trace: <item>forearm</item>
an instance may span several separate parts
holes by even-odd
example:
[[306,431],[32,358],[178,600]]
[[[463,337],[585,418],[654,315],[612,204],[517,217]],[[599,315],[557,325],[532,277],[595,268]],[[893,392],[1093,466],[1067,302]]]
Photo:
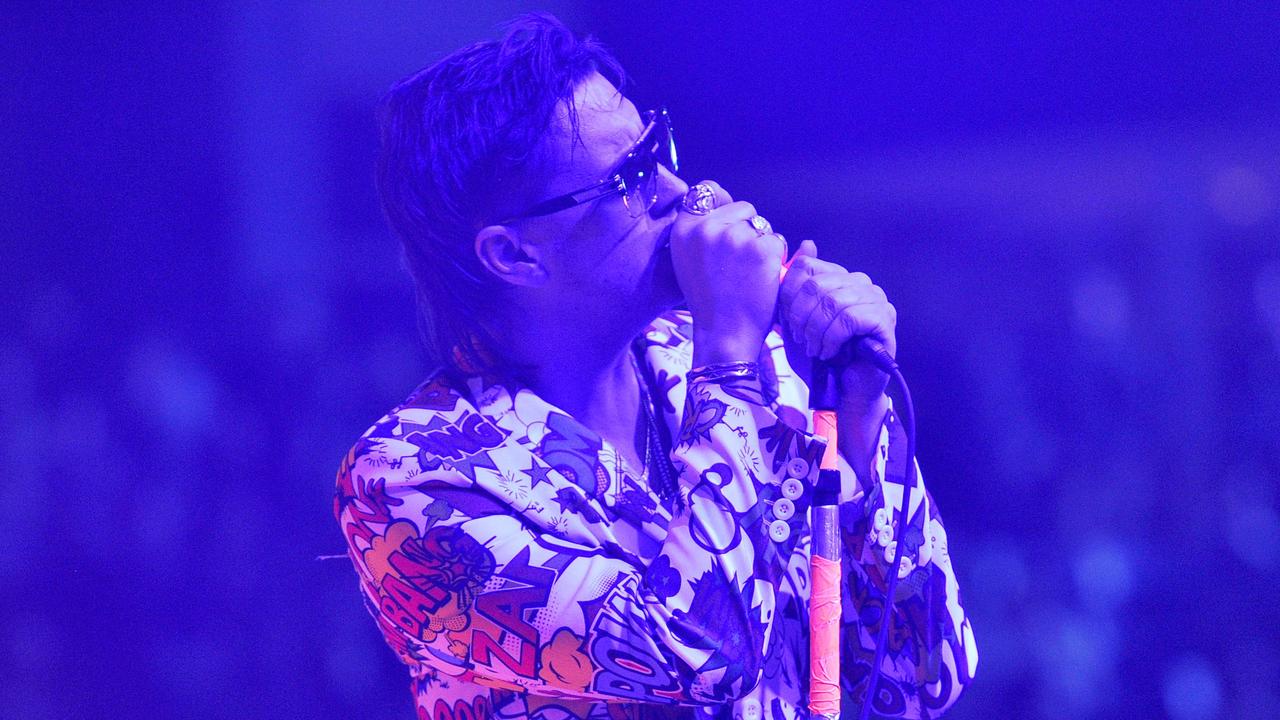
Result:
[[[778,432],[786,427],[766,402],[760,379],[754,370],[743,370],[741,374],[717,375],[691,373],[679,436],[675,440],[672,457],[680,472],[681,493],[688,506],[674,517],[661,553],[683,580],[671,602],[678,607],[671,628],[674,639],[692,648],[714,648],[712,666],[728,663],[721,678],[718,670],[706,673],[716,688],[727,687],[730,694],[719,698],[722,702],[742,695],[758,682],[774,629],[776,590],[794,554],[800,552],[809,499],[802,489],[812,481],[808,462],[795,463],[803,442],[782,441]],[[718,698],[702,694],[697,700],[713,701]]]
[[[959,587],[950,561],[946,532],[936,506],[926,490],[918,465],[908,472],[905,432],[891,411],[885,417],[865,472],[857,477],[857,488],[845,488],[845,497],[856,496],[842,514],[842,531],[844,536],[846,585],[854,609],[883,604],[889,576],[896,572],[899,580],[892,602],[893,627],[882,683],[895,684],[904,694],[930,706],[932,712],[950,705],[972,678],[978,658],[969,621],[960,602]],[[867,664],[876,650],[874,640],[879,634],[879,620],[864,624],[861,611],[845,617],[848,662]],[[898,523],[906,482],[911,486],[906,528]],[[902,717],[922,717],[922,709],[909,702]],[[901,565],[894,569],[891,564],[900,542],[905,546]],[[852,478],[845,478],[846,486],[855,484]]]
[[709,365],[738,362],[752,362],[757,360],[765,336],[757,328],[738,326],[727,326],[703,327],[712,323],[705,323],[695,327],[693,342],[692,365],[695,369]]

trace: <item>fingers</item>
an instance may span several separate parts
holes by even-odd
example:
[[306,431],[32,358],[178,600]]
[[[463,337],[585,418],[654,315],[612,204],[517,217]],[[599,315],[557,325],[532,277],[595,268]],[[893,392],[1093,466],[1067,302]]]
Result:
[[886,350],[893,356],[896,352],[895,336],[896,310],[892,304],[882,300],[868,302],[854,303],[840,308],[826,329],[817,356],[824,360],[835,356],[845,344],[854,339],[868,336],[873,337],[885,345]]
[[[872,335],[892,354],[895,350],[896,311],[883,292],[864,272],[850,272],[838,264],[819,259],[815,242],[805,239],[787,263],[789,269],[770,305],[776,303],[782,325],[793,343],[803,343],[805,356],[828,359],[836,355],[850,339]],[[702,274],[681,281],[687,296],[698,293],[695,289],[711,272],[745,285],[763,283],[770,276],[776,278],[786,252],[786,243],[778,234],[761,235],[748,221],[758,213],[752,204],[734,200],[718,183],[708,180],[700,181],[714,194],[713,208],[703,215],[682,207],[671,244],[678,271],[685,264],[703,267]]]
[[[812,276],[827,274],[850,275],[848,271],[840,265],[816,258],[816,247],[811,240],[805,240],[790,261],[787,275],[780,286],[779,305],[786,310],[796,299],[807,280]],[[863,273],[855,273],[860,276],[869,283],[869,279]]]
[[787,262],[788,268],[798,260],[802,258],[817,258],[816,244],[810,238],[802,241],[800,245],[792,256]]
[[864,336],[876,337],[892,353],[895,349],[896,311],[888,301],[883,290],[874,284],[862,273],[829,274],[809,276],[800,287],[791,305],[783,314],[789,321],[792,340],[804,344],[805,355],[827,359],[833,357],[851,339]]
[[724,226],[728,226],[738,223],[745,224],[747,229],[758,235],[746,221],[757,214],[755,207],[751,203],[744,201],[737,201],[718,207],[706,216],[708,222]]
[[675,224],[682,235],[697,233],[706,238],[733,222],[746,219],[755,214],[754,207],[747,203],[735,203],[730,195],[716,181],[704,180],[697,183],[711,189],[714,198],[710,212],[702,213],[691,211],[681,202]]
[[806,354],[812,357],[826,358],[823,352],[828,332],[834,320],[844,312],[846,308],[858,305],[866,302],[857,288],[850,287],[823,288],[819,285],[817,290],[805,294],[806,299],[812,294],[809,311],[799,327],[800,336],[803,340]]
[[734,202],[732,196],[721,186],[716,182],[712,180],[703,180],[698,183],[710,187],[714,194],[715,198],[715,208],[723,207]]
[[[794,262],[780,289],[779,304],[785,320],[789,321],[792,337],[800,341],[804,336],[802,332],[823,297],[845,287],[873,287],[870,279],[863,273],[849,273],[839,266],[834,264],[802,257]],[[833,310],[828,316],[819,321],[824,324],[822,330],[835,314]],[[816,342],[822,337],[818,335],[812,339]]]
[[699,183],[709,188],[714,194],[714,207],[706,214],[691,212],[682,205],[682,210],[676,221],[680,232],[673,234],[673,248],[686,242],[700,243],[714,253],[718,245],[722,252],[726,247],[758,249],[763,256],[780,264],[786,252],[785,241],[779,236],[773,234],[762,236],[748,221],[758,213],[751,203],[734,200],[717,182],[705,180]]
[[784,264],[785,272],[780,289],[779,299],[781,304],[783,297],[783,290],[787,285],[787,278],[791,276],[793,267],[795,267],[798,279],[792,281],[792,285],[803,281],[803,277],[813,274],[814,270],[808,261],[817,258],[816,244],[811,240],[806,239],[802,241],[794,254]]
[[[733,197],[717,183],[711,180],[703,180],[688,187],[692,189],[702,185],[711,191],[712,197],[709,207],[712,211],[733,203]],[[680,216],[677,220],[704,217],[708,213],[690,210],[686,204],[687,200],[682,199],[678,206]]]
[[677,281],[694,316],[700,337],[695,355],[711,363],[716,358],[755,358],[773,320],[778,298],[778,277],[786,249],[785,241],[775,234],[762,235],[748,220],[758,213],[751,203],[736,201],[716,183],[706,180],[704,184],[713,197],[709,199],[705,195],[692,212],[683,202],[670,236],[670,250]]
[[[772,250],[774,244],[782,246],[778,249],[779,263],[785,252],[785,244],[776,235],[762,236],[747,221],[757,213],[753,205],[739,200],[717,208],[706,215],[682,213],[682,217],[677,219],[679,226],[672,239],[673,248],[682,248],[687,243],[699,245],[712,254],[750,246],[763,246]],[[777,242],[769,242],[763,238],[772,238]]]

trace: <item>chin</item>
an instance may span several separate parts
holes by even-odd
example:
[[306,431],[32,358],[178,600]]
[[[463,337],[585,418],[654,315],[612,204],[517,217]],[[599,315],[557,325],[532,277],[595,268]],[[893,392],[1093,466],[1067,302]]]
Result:
[[656,254],[652,277],[654,290],[653,294],[659,307],[658,313],[665,312],[684,304],[684,295],[677,281],[669,249],[663,248]]
[[619,311],[619,316],[624,313],[640,326],[647,326],[660,316],[684,305],[683,295],[673,281],[669,284],[658,282],[649,285],[647,291],[640,292],[625,301],[619,303],[616,307],[628,309]]

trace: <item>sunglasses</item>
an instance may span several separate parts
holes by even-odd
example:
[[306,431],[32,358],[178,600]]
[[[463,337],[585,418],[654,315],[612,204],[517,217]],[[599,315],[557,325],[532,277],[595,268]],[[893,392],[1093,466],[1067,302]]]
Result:
[[505,220],[500,225],[524,218],[545,216],[613,195],[621,195],[631,217],[637,218],[652,208],[657,199],[659,168],[659,162],[674,173],[678,171],[678,162],[669,113],[665,107],[645,112],[646,125],[639,138],[604,180],[587,187],[541,202]]

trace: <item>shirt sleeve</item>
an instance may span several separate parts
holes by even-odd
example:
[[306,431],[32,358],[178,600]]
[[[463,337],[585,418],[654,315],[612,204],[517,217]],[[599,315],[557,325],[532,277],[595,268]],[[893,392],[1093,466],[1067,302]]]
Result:
[[569,541],[534,526],[508,503],[415,445],[393,437],[369,437],[357,444],[341,465],[335,509],[368,606],[387,640],[406,664],[427,664],[444,676],[510,691],[550,696],[688,704],[719,704],[741,698],[758,683],[773,623],[779,544],[760,512],[763,499],[779,493],[771,458],[754,449],[761,425],[776,421],[754,378],[723,383],[694,381],[672,459],[679,473],[682,510],[674,515],[666,538],[650,567],[639,567],[610,549]]
[[[978,656],[970,621],[965,613],[949,551],[946,530],[935,502],[926,490],[918,464],[908,480],[905,431],[891,408],[884,418],[869,477],[860,479],[841,458],[842,492],[840,513],[846,600],[843,618],[843,641],[845,673],[845,689],[850,699],[859,704],[865,695],[881,623],[890,568],[899,543],[905,543],[892,605],[889,638],[873,709],[880,715],[892,717],[933,717],[951,707],[975,674]],[[909,513],[905,529],[897,524],[906,482],[912,483]]]
[[[897,520],[907,479],[906,434],[891,404],[882,422],[871,468],[860,475],[838,454],[841,476],[840,519],[843,550],[842,675],[845,714],[856,713],[865,694],[883,613],[888,571],[899,542],[906,543],[892,609],[888,648],[877,685],[876,712],[879,716],[912,718],[935,717],[956,702],[963,688],[971,682],[979,660],[971,624],[964,610],[949,551],[947,533],[937,506],[926,487],[916,462],[909,519],[905,529],[898,528]],[[766,444],[791,445],[788,456],[807,460],[797,468],[811,471],[806,484],[814,483],[825,442],[805,430],[813,427],[807,383],[788,364],[782,336],[771,332],[761,359],[779,415],[787,416],[794,430],[781,425],[767,432]]]

